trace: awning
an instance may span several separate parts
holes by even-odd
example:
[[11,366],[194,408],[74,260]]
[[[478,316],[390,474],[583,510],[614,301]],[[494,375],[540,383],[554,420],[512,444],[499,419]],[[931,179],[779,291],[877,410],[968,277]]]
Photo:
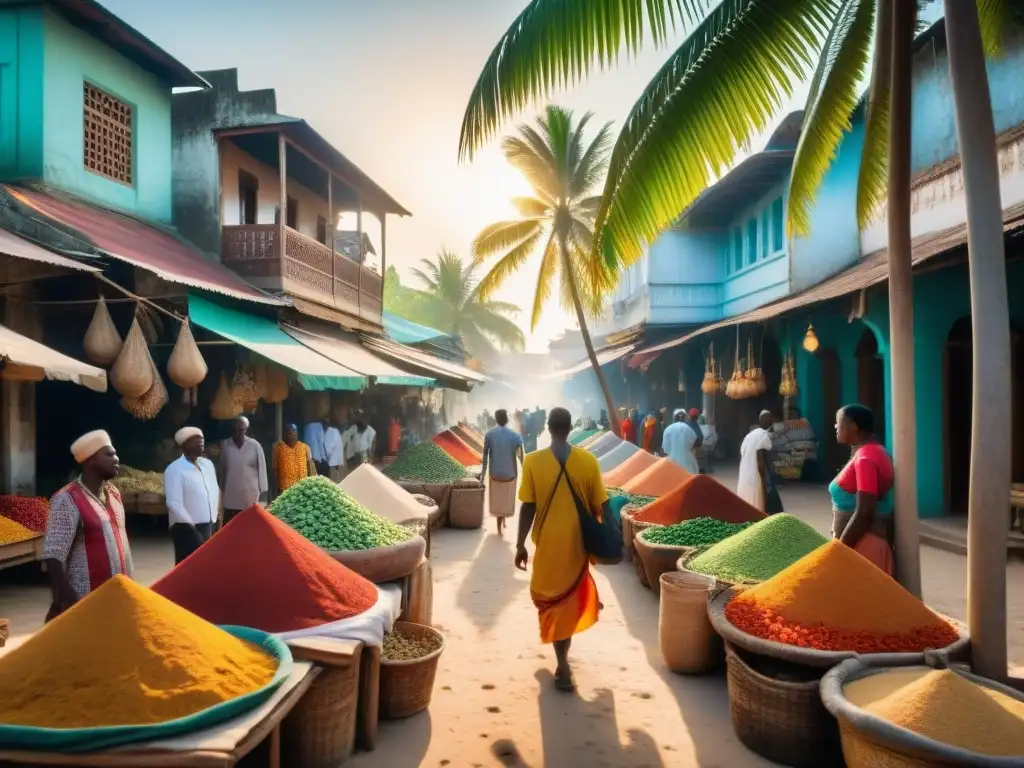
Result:
[[53,380],[68,381],[81,385],[98,392],[105,392],[107,388],[107,377],[104,370],[79,361],[20,334],[0,324],[0,357],[6,363],[12,363],[30,370],[23,372],[31,376],[34,372],[39,379],[46,378]]
[[6,229],[0,228],[0,254],[37,262],[72,270],[95,273],[102,271],[100,268],[88,265],[65,257],[39,246],[32,242]]
[[368,383],[366,378],[301,344],[286,333],[272,320],[231,309],[190,294],[188,301],[190,318],[198,325],[251,350],[271,361],[295,371],[303,388],[311,391],[334,390],[358,391]]
[[[620,359],[631,353],[637,347],[633,343],[623,346],[598,350],[596,354],[599,366],[603,366]],[[591,367],[590,356],[570,367],[558,370],[540,377],[544,380],[552,380],[569,377],[585,370]]]
[[383,311],[383,325],[388,336],[400,343],[407,344],[418,343],[447,336],[439,330],[415,323],[388,312]]
[[[688,334],[639,351],[638,355],[656,353],[681,345],[692,339],[717,329],[745,323],[759,323],[797,309],[835,299],[886,281],[888,277],[888,250],[883,248],[867,256],[855,265],[807,290],[751,311],[700,328]],[[912,242],[912,263],[915,267],[954,248],[965,245],[967,241],[967,225],[963,223],[943,230],[914,238]],[[1011,206],[1003,211],[1004,232],[1024,227],[1024,203]]]
[[420,376],[410,376],[408,372],[381,359],[365,348],[354,338],[344,338],[339,335],[328,336],[323,334],[306,331],[292,326],[286,325],[281,328],[293,339],[317,353],[361,375],[375,377],[376,383],[409,386],[431,386],[433,379]]
[[286,303],[250,285],[235,273],[168,231],[148,224],[139,219],[97,207],[63,194],[48,194],[36,189],[4,185],[5,191],[22,204],[62,225],[75,231],[97,248],[118,259],[151,272],[169,282],[206,290],[244,300],[280,306]]
[[437,379],[446,386],[468,391],[472,384],[488,381],[487,377],[463,366],[447,360],[443,360],[411,347],[404,345],[382,336],[363,334],[361,340],[364,346],[376,355],[380,356],[411,373]]

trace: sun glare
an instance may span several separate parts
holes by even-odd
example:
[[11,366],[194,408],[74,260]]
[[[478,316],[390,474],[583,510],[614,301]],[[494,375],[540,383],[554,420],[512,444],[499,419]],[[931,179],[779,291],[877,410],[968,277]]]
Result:
[[497,148],[489,147],[477,155],[472,163],[462,166],[456,179],[452,197],[464,205],[463,217],[473,236],[484,227],[494,222],[515,218],[519,215],[511,202],[513,197],[533,196],[533,191],[530,185],[520,172],[508,164]]

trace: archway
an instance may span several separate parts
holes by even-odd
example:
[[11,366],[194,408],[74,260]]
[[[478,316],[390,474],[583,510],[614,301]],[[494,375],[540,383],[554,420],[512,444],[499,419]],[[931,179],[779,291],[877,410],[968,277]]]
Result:
[[885,406],[885,377],[884,362],[880,354],[875,333],[869,328],[865,328],[854,352],[857,366],[858,396],[859,402],[874,411],[877,437],[881,442],[885,442],[886,411]]

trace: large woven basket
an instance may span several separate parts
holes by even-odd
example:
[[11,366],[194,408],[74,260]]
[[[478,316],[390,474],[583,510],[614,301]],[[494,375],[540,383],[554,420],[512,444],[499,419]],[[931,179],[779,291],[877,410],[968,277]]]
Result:
[[740,741],[754,752],[775,762],[800,768],[823,768],[842,765],[838,729],[835,721],[824,708],[819,695],[820,671],[758,658],[726,643],[727,684],[733,727]]
[[159,516],[168,514],[166,504],[166,499],[164,494],[149,492],[141,492],[137,494],[135,505],[135,513],[140,514],[154,516]]
[[714,578],[672,571],[661,575],[659,581],[662,585],[659,608],[659,644],[666,666],[673,672],[684,674],[702,674],[719,667],[724,659],[724,645],[711,626],[707,616],[706,606],[708,598],[715,585]]
[[429,654],[416,660],[395,660],[381,659],[379,712],[382,719],[398,719],[408,717],[429,707],[432,695],[439,659],[445,647],[443,635],[432,627],[400,621],[395,623],[394,628],[408,634],[423,637],[431,634],[441,638],[441,647]]
[[633,504],[626,504],[620,511],[620,524],[623,540],[623,548],[624,560],[628,562],[633,560],[633,543],[632,514],[641,507]]
[[440,509],[443,515],[447,516],[449,509],[452,488],[451,484],[423,484],[423,493],[433,499]]
[[281,731],[282,755],[286,756],[286,764],[311,768],[335,768],[353,753],[355,743],[359,681],[359,663],[353,663],[343,667],[326,666],[316,678],[308,691],[284,720]]
[[[714,629],[726,642],[751,653],[766,656],[796,664],[823,669],[829,669],[846,660],[859,655],[852,651],[824,651],[805,648],[763,639],[748,634],[733,625],[725,616],[725,607],[739,592],[739,588],[729,588],[716,595],[708,604],[708,615]],[[951,622],[956,625],[961,635],[959,640],[942,649],[936,649],[952,661],[969,659],[970,643],[966,628],[957,622]],[[884,659],[886,664],[901,666],[923,663],[925,652],[906,653],[870,654],[862,657]]]
[[660,596],[660,578],[663,573],[677,572],[677,563],[680,558],[687,555],[693,549],[688,547],[654,544],[647,542],[642,531],[634,538],[635,555],[643,568],[645,576],[643,580],[652,590],[656,596]]
[[404,542],[388,547],[379,547],[367,550],[327,552],[337,561],[374,583],[383,583],[400,579],[414,571],[422,560],[426,550],[426,542],[424,538],[417,536]]
[[[996,757],[980,754],[938,742],[903,728],[867,712],[851,702],[844,696],[843,687],[849,682],[884,671],[892,665],[865,657],[845,661],[825,674],[820,685],[820,694],[824,705],[838,721],[844,757],[849,768],[1019,768],[1024,765],[1024,756],[1010,757]],[[954,665],[949,668],[970,681],[1024,702],[1024,694],[1012,688],[972,674]],[[942,653],[925,654],[926,667],[940,668],[947,666],[948,658]]]
[[481,484],[474,487],[458,487],[452,488],[448,512],[448,526],[457,529],[477,529],[482,527],[484,519],[485,489]]

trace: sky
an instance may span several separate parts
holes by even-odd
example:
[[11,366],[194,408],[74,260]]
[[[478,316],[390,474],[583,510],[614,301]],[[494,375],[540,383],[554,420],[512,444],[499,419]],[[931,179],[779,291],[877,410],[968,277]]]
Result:
[[[238,67],[241,89],[276,88],[278,112],[305,119],[414,215],[405,219],[387,218],[387,262],[397,267],[405,283],[414,284],[409,270],[444,247],[469,258],[470,242],[485,225],[516,215],[508,199],[531,192],[524,179],[505,163],[494,140],[469,163],[459,165],[457,154],[459,131],[468,96],[490,50],[527,2],[520,0],[212,0],[101,0],[108,8],[194,70]],[[595,72],[582,84],[549,99],[582,114],[593,110],[595,126],[610,120],[619,125],[668,53],[650,46],[641,55],[606,72]],[[518,321],[527,333],[528,352],[545,352],[548,341],[576,324],[552,301],[534,333],[527,326],[539,260],[538,256],[495,297],[522,306]],[[801,87],[779,117],[802,106],[807,90]],[[370,217],[363,218],[372,240],[379,244],[379,233]],[[508,124],[503,133],[536,115],[531,110]],[[769,131],[753,145],[760,150]]]

